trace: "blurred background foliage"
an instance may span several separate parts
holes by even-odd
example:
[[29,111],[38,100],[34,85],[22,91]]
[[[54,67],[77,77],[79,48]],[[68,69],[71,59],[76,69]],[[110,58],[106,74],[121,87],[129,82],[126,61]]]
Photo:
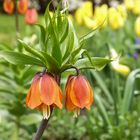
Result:
[[[140,49],[140,32],[137,28],[136,21],[138,23],[140,4],[137,0],[114,1],[116,0],[94,0],[87,3],[81,0],[74,1],[70,0],[70,13],[69,18],[73,21],[79,37],[80,36],[93,30],[98,27],[95,34],[84,44],[91,56],[114,57],[119,59],[106,66],[103,71],[90,70],[90,71],[83,70],[82,73],[86,75],[90,82],[93,88],[95,101],[91,111],[88,112],[83,110],[78,118],[73,118],[71,113],[67,112],[64,108],[62,111],[55,110],[54,114],[50,120],[48,127],[43,137],[43,140],[123,140],[140,140],[140,87],[140,55],[139,57]],[[39,70],[38,67],[26,67],[12,65],[1,59],[0,62],[0,140],[31,140],[43,115],[39,113],[40,112],[28,110],[25,105],[25,97],[28,91],[33,75]],[[7,15],[4,13],[2,4],[4,0],[0,0],[0,50],[11,50],[22,51],[20,44],[18,44],[16,40],[15,21],[14,15]],[[39,45],[38,39],[39,35],[39,31],[36,26],[26,25],[24,21],[24,16],[20,14],[19,19],[20,37],[26,42],[34,47],[38,47]],[[42,12],[43,13],[49,1],[47,0],[39,0],[37,4],[39,15],[38,23],[44,24]],[[66,81],[66,77],[64,73],[61,86],[64,87],[64,82]],[[54,9],[55,1],[51,7],[51,11]],[[115,7],[113,11],[111,7]],[[115,9],[121,9],[120,11]],[[140,26],[140,20],[139,22],[139,28]]]

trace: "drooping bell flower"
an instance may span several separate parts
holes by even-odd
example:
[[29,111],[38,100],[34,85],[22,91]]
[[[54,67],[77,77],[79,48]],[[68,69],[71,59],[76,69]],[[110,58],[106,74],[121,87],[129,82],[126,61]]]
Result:
[[3,7],[5,12],[9,13],[7,14],[12,14],[14,10],[14,4],[13,0],[4,0]]
[[21,14],[25,14],[28,8],[28,2],[30,1],[26,0],[19,0],[18,3],[17,8],[19,13]]
[[90,109],[90,108],[93,102],[93,94],[92,89],[88,81],[85,76],[79,75],[77,76],[70,76],[68,79],[66,86],[66,99],[65,103],[67,110],[74,112],[74,116],[77,117],[80,113],[80,109],[87,108],[89,111]]
[[43,115],[44,119],[48,119],[49,118],[51,113],[51,109],[54,107],[58,107],[58,108],[62,109],[62,102],[61,104],[62,98],[62,92],[60,88],[55,80],[50,74],[46,73],[38,73],[34,78],[28,93],[26,99],[26,103],[27,107],[28,107],[32,109],[37,109],[43,112]]
[[38,19],[38,17],[37,10],[34,8],[30,9],[28,9],[25,15],[25,22],[28,24],[32,25],[36,23]]

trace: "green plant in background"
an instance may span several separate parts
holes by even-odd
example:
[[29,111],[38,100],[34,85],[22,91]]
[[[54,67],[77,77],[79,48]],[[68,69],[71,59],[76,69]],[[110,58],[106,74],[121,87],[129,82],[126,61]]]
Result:
[[[23,139],[32,139],[34,133],[38,127],[37,123],[43,118],[37,111],[32,111],[25,109],[25,96],[31,82],[31,78],[35,75],[36,71],[42,71],[42,68],[46,68],[54,75],[58,74],[57,79],[61,74],[61,86],[63,90],[67,79],[67,76],[71,74],[75,75],[75,67],[79,68],[82,74],[86,75],[91,84],[94,89],[94,109],[93,107],[89,113],[85,112],[85,110],[81,110],[81,115],[77,118],[73,118],[71,113],[67,112],[64,109],[60,111],[56,109],[54,109],[48,124],[47,129],[44,133],[42,139],[77,139],[82,140],[97,139],[106,140],[110,139],[115,140],[121,140],[122,138],[125,140],[132,139],[139,140],[140,123],[139,92],[140,91],[139,86],[139,57],[134,57],[135,52],[139,53],[139,44],[135,43],[134,22],[136,17],[128,12],[127,19],[125,19],[126,25],[116,30],[113,29],[106,24],[99,30],[95,32],[91,31],[85,27],[78,25],[73,21],[76,26],[77,32],[75,30],[70,19],[68,20],[66,11],[62,10],[60,14],[59,11],[52,13],[47,12],[45,17],[47,22],[45,26],[39,25],[40,31],[39,44],[33,45],[24,42],[23,40],[19,39],[19,50],[9,50],[9,46],[5,52],[5,45],[1,46],[0,56],[5,59],[14,64],[18,64],[18,66],[9,64],[1,59],[1,80],[2,85],[0,93],[0,97],[4,100],[0,101],[1,113],[0,133],[2,133],[0,139],[6,140],[9,136],[14,139],[22,139],[22,135],[24,135]],[[104,5],[96,8],[96,18],[101,22],[105,19],[100,16],[103,10],[106,16],[106,5]],[[108,56],[115,57],[115,61],[111,62],[103,71],[99,72],[93,70],[89,71],[85,70],[88,68],[100,70],[110,61]],[[7,83],[11,80],[13,92],[7,92],[8,90]],[[7,99],[11,97],[12,101],[14,95],[14,103],[10,101],[10,106],[14,111],[9,110],[9,105],[7,105]],[[121,12],[118,5],[117,10],[114,15],[122,16],[116,12]],[[22,108],[23,112],[18,116],[16,112],[20,112],[19,108]],[[91,33],[81,37],[81,33],[82,34],[88,31]],[[11,76],[6,79],[3,74],[6,70],[6,75]],[[61,52],[61,56],[54,54],[57,52]],[[112,50],[115,51],[115,56],[113,56]],[[86,15],[91,13],[89,13],[84,10]],[[101,58],[101,56],[107,56],[106,58]],[[57,26],[62,24],[62,28]],[[24,96],[19,96],[21,92]],[[18,104],[21,100],[23,104]],[[64,37],[61,42],[62,35]],[[90,22],[88,19],[86,23]],[[95,56],[91,58],[88,56]],[[90,3],[89,5],[89,11],[90,9]],[[76,55],[70,55],[74,53]],[[14,76],[19,78],[13,78]]]
[[[38,109],[43,111],[44,119],[42,121],[40,126],[34,139],[39,140],[41,137],[46,126],[48,122],[48,118],[49,118],[55,106],[59,107],[58,102],[60,96],[58,98],[56,94],[60,94],[60,89],[55,87],[59,86],[56,83],[60,84],[61,74],[70,69],[74,69],[77,71],[77,75],[70,77],[66,88],[67,96],[67,102],[74,102],[66,105],[71,111],[76,112],[76,117],[80,113],[79,111],[85,107],[89,109],[92,102],[92,94],[90,86],[88,82],[84,77],[79,75],[79,70],[86,69],[96,69],[101,70],[107,64],[112,61],[110,59],[98,57],[90,57],[86,49],[84,49],[84,43],[88,38],[92,36],[92,32],[79,38],[77,36],[74,28],[71,21],[67,17],[67,11],[63,10],[61,12],[58,5],[56,12],[51,17],[49,10],[49,5],[45,14],[45,20],[46,26],[38,25],[40,29],[41,34],[40,35],[40,41],[39,48],[32,47],[21,40],[19,40],[20,51],[0,51],[0,57],[4,59],[13,64],[20,65],[28,65],[42,67],[45,71],[38,73],[35,77],[32,84],[28,95],[26,99],[27,106],[31,108],[36,108],[38,105]],[[54,95],[45,95],[44,92],[45,89],[48,85],[45,86],[43,85],[48,81],[49,87],[45,90],[49,94],[50,91],[53,91]],[[80,88],[83,88],[85,95],[77,95],[82,93],[81,92]],[[44,101],[40,102],[44,98],[49,98],[46,96],[50,96],[48,101]],[[47,103],[51,101],[51,98],[56,98],[58,99],[51,103]],[[78,83],[82,85],[77,90],[77,86]],[[78,100],[74,97],[79,96],[81,97]],[[42,85],[41,89],[42,91],[37,87]],[[39,106],[43,104],[43,110]],[[21,48],[22,49],[26,50],[21,52]],[[39,96],[42,98],[39,101]],[[73,90],[73,94],[71,98],[72,91]],[[45,82],[43,84],[43,78]],[[39,92],[41,93],[38,96]],[[20,77],[21,79],[24,77]],[[78,101],[81,100],[82,102]],[[47,73],[46,71],[47,68]]]

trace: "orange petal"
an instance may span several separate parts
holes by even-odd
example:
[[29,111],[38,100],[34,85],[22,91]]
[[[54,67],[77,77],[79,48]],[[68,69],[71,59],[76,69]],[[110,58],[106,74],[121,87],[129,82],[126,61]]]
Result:
[[61,89],[59,87],[58,85],[55,98],[54,104],[61,109],[62,109],[62,98],[63,98]]
[[90,92],[90,98],[89,102],[86,106],[86,107],[89,111],[92,104],[93,104],[94,98],[93,94],[92,89],[89,84]]
[[56,87],[56,85],[53,78],[46,74],[44,74],[41,78],[40,86],[41,96],[41,100],[42,100],[44,104],[48,105],[52,105],[54,103],[57,90]]
[[[70,98],[70,89],[71,89],[71,83],[73,83],[71,82],[72,81],[72,78],[70,79],[68,78],[68,80],[66,85],[66,99],[65,99],[65,105],[66,107],[69,111],[73,111],[75,108],[78,108],[73,104]],[[73,77],[74,78],[74,77]]]
[[70,94],[71,101],[72,101],[74,105],[80,108],[84,108],[89,102],[90,98],[90,90],[86,80],[84,76],[78,76],[74,79],[73,79],[70,91],[69,95]]
[[40,78],[35,77],[35,78],[27,95],[26,100],[26,105],[32,109],[36,108],[37,107],[42,104],[41,100],[40,99],[40,92],[39,88]]

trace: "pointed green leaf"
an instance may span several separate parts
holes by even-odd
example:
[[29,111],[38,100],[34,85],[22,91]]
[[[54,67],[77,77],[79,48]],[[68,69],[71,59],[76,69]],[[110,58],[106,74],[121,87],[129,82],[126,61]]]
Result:
[[42,44],[45,45],[46,32],[44,27],[42,25],[38,24],[37,25],[40,29],[40,39]]
[[109,89],[108,89],[106,84],[102,77],[101,77],[99,73],[98,75],[98,72],[92,70],[91,73],[92,75],[93,73],[93,76],[96,80],[98,84],[105,94],[105,95],[107,98],[109,103],[113,104],[113,102],[114,102],[110,92]]
[[113,60],[110,59],[98,57],[91,57],[92,64],[88,58],[79,59],[75,64],[76,67],[80,69],[95,69],[99,70],[103,69],[106,65],[107,64],[111,62]]
[[96,34],[98,30],[97,29],[90,31],[90,32],[83,36],[79,39],[80,43],[81,43],[86,40],[92,37]]
[[67,41],[66,49],[65,53],[63,57],[63,61],[69,56],[70,56],[71,51],[73,50],[74,44],[74,34],[71,32],[68,38],[68,43]]
[[124,93],[123,95],[124,95],[122,102],[121,109],[121,113],[124,114],[129,111],[129,109],[132,103],[132,101],[134,94],[135,81],[138,74],[139,76],[140,72],[140,69],[135,69],[137,70],[132,71],[129,75],[126,82]]
[[57,73],[59,69],[60,68],[58,62],[53,58],[55,57],[51,56],[48,54],[44,52],[42,52],[42,53],[46,59],[47,64],[48,66],[48,70],[49,68],[50,72]]
[[56,20],[55,22],[56,18],[56,17],[51,18],[50,14],[49,16],[48,14],[50,22],[50,23],[48,27],[48,31],[49,31],[50,38],[52,45],[52,55],[59,63],[60,64],[61,64],[62,58],[62,56],[60,48],[59,39],[58,41],[59,38],[56,32],[57,30],[55,26],[54,27]]
[[3,58],[9,62],[16,65],[33,65],[44,66],[44,65],[40,60],[30,56],[16,52],[8,51],[0,51],[0,57]]
[[45,59],[40,52],[34,49],[25,43],[21,40],[18,40],[20,43],[25,49],[25,50],[36,57],[37,57],[43,61],[45,64]]
[[63,21],[63,25],[61,25],[61,26],[63,30],[61,34],[60,41],[58,42],[62,43],[66,38],[68,34],[69,30],[69,23],[67,18],[65,17]]
[[111,124],[107,111],[104,106],[101,99],[98,94],[95,94],[95,100],[97,105],[99,109],[102,114],[102,116],[108,125],[112,125]]

